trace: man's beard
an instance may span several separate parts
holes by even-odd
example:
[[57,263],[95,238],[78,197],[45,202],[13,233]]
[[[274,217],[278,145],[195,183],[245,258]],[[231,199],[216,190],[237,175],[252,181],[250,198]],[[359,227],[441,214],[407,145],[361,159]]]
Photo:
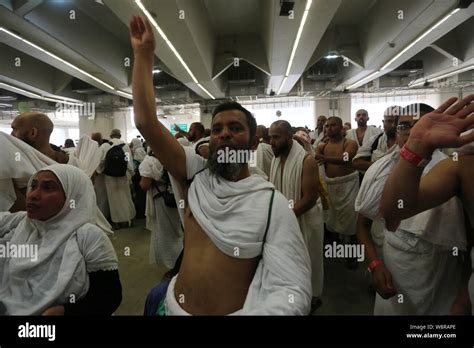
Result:
[[272,150],[273,152],[275,157],[279,157],[282,154],[288,152],[289,148],[289,144],[288,143],[284,143],[279,147],[273,148],[272,146]]
[[358,127],[365,127],[367,125],[367,121],[363,120],[359,120],[358,122],[357,120]]
[[[235,162],[231,163],[219,162],[219,151],[225,151],[226,147],[222,147],[217,149],[213,146],[209,146],[209,157],[207,163],[208,168],[212,174],[227,178],[229,177],[233,179],[237,178],[241,171],[247,164],[246,162],[242,163]],[[250,151],[250,145],[246,145],[246,146],[238,148],[229,147],[229,150],[234,151],[243,150]]]
[[194,142],[196,140],[196,136],[197,135],[193,134],[188,136],[188,140],[191,142]]
[[21,140],[27,144],[33,147],[33,143],[28,137],[25,133],[25,135],[23,134],[21,134],[15,137]]

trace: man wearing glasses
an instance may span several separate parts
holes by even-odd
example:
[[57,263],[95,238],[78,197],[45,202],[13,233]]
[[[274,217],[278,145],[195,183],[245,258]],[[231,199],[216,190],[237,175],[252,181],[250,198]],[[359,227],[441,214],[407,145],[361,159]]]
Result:
[[[466,265],[465,257],[467,246],[462,206],[458,198],[454,197],[443,204],[402,221],[392,234],[384,227],[383,256],[375,247],[370,232],[366,230],[358,230],[359,241],[365,246],[366,257],[377,294],[374,311],[374,315],[445,315],[454,313],[458,294],[461,289],[463,270]],[[417,115],[406,115],[408,107],[403,110],[397,128],[397,138],[394,150],[372,165],[366,172],[356,203],[356,210],[366,218],[380,221],[379,205],[385,183],[400,157],[400,150],[409,138],[411,129],[418,119]],[[425,164],[423,175],[427,173],[439,162],[448,157],[436,149],[430,161]],[[446,234],[449,228],[450,234]]]

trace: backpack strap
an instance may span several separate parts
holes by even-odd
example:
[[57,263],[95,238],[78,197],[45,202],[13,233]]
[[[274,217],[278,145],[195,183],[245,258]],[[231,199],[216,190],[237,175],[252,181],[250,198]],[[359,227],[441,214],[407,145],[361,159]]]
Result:
[[379,142],[379,140],[384,133],[385,132],[383,132],[379,134],[374,141],[371,146],[371,153],[372,153],[377,149]]
[[263,249],[266,239],[270,224],[272,209],[275,191],[275,188],[272,188],[272,191],[270,203],[268,213],[266,227],[262,243],[262,255],[263,253]]
[[193,181],[196,175],[200,173],[206,169],[208,169],[207,166],[206,167],[200,170],[194,174],[192,178],[187,180],[186,183],[187,186],[189,187]]

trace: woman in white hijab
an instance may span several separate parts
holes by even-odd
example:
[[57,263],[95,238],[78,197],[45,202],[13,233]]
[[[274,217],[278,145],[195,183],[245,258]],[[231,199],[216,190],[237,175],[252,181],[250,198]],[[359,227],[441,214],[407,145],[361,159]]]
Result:
[[70,165],[54,164],[40,170],[30,178],[26,195],[27,211],[12,214],[8,212],[0,212],[0,257],[0,287],[0,315],[17,315],[112,314],[121,302],[121,287],[118,271],[118,260],[112,245],[106,234],[95,225],[95,195],[91,181],[83,171]]

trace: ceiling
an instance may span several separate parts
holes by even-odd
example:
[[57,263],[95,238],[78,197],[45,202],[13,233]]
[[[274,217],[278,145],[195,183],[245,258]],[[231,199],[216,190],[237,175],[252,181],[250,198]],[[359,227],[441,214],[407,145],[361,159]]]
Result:
[[[218,100],[238,97],[301,96],[324,96],[350,92],[377,92],[403,89],[434,88],[444,84],[454,87],[472,86],[474,81],[472,69],[444,79],[429,81],[443,74],[474,65],[474,5],[472,1],[446,0],[313,0],[305,13],[308,0],[141,0],[142,4],[165,34],[194,76],[192,77],[164,40],[156,33],[155,67],[162,71],[154,77],[158,103],[165,105],[196,102],[205,103],[214,98]],[[0,96],[59,99],[71,102],[94,102],[108,95],[106,100],[121,107],[131,103],[131,75],[133,58],[127,26],[132,14],[144,14],[134,0],[0,0]],[[408,49],[404,49],[456,8],[460,9]],[[303,17],[307,18],[295,50],[294,45]],[[280,13],[286,6],[293,11],[284,15]],[[324,58],[329,54],[337,55],[334,59]],[[290,67],[289,61],[294,49],[294,56]]]

